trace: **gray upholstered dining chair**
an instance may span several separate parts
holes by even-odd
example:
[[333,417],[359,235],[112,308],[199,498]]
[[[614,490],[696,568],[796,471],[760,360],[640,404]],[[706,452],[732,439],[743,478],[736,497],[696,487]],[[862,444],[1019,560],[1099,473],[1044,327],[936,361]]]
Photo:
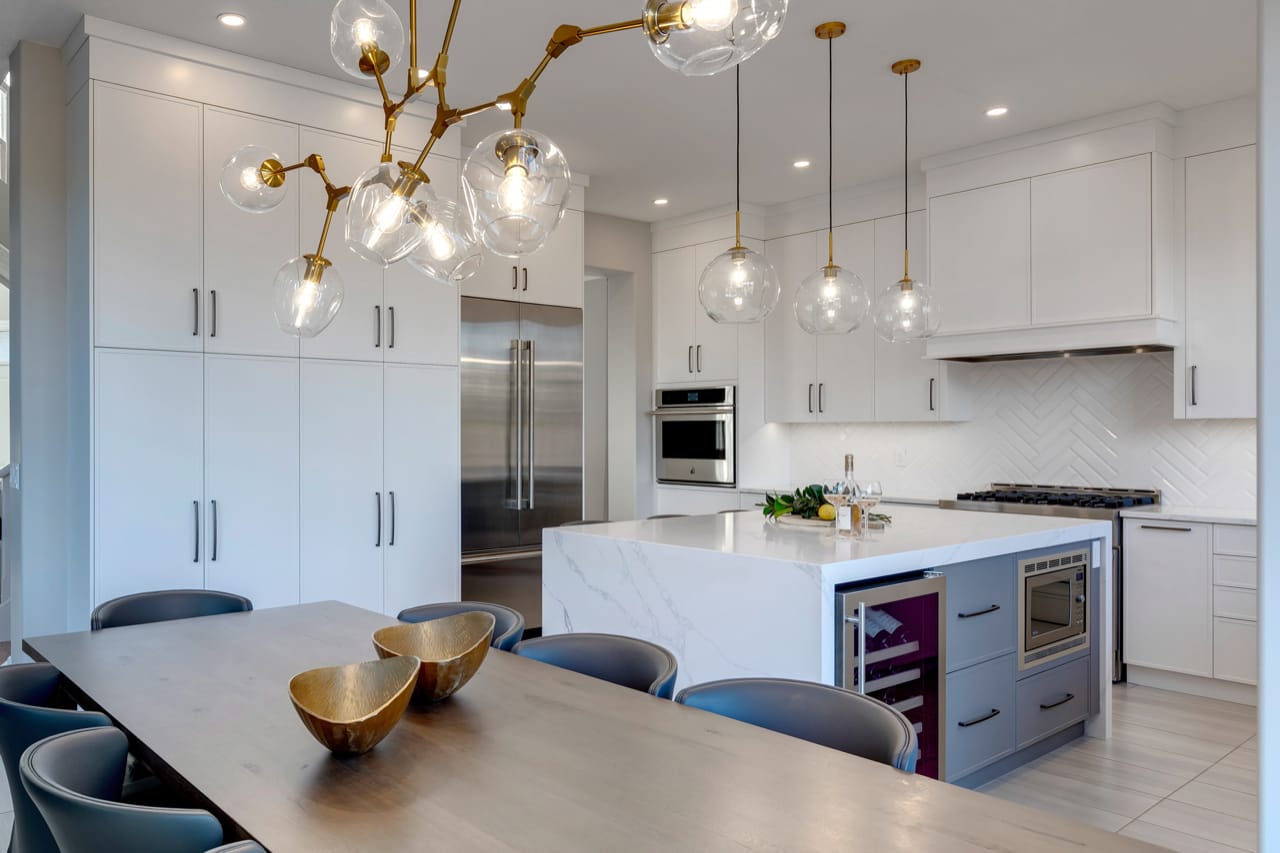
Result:
[[657,644],[635,638],[618,635],[594,633],[573,633],[545,636],[524,641],[515,646],[516,654],[616,684],[649,693],[663,699],[671,699],[677,672],[677,662],[673,654]]
[[23,786],[42,814],[61,853],[101,853],[104,839],[111,839],[111,848],[138,853],[202,853],[223,843],[222,826],[212,814],[202,810],[146,807],[119,802],[127,758],[127,737],[116,728],[96,728],[59,734],[38,742],[27,749],[20,762],[20,773]]
[[840,688],[817,683],[775,678],[743,678],[711,682],[685,688],[676,698],[677,702],[869,759],[909,772],[914,772],[919,750],[914,727],[900,712],[878,700]]
[[63,690],[61,674],[47,662],[0,666],[0,758],[3,762],[13,807],[13,826],[8,849],[10,853],[58,853],[58,847],[38,809],[27,795],[20,778],[19,765],[23,752],[34,743],[56,734],[86,728],[111,726],[111,721],[101,713],[77,710],[75,703]]
[[182,589],[147,592],[123,596],[100,604],[91,614],[91,629],[96,630],[180,619],[249,611],[254,607],[248,598],[231,593],[196,589]]
[[464,601],[427,604],[402,610],[398,615],[399,621],[410,623],[425,622],[461,613],[478,611],[490,613],[495,617],[495,624],[491,647],[509,652],[522,638],[525,623],[522,614],[511,608],[499,604],[475,601]]

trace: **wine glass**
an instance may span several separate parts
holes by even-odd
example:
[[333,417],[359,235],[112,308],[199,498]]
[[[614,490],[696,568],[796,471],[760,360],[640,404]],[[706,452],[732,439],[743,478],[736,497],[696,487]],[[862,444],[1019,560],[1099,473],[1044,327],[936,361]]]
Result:
[[870,511],[880,504],[883,496],[882,484],[877,480],[861,481],[858,485],[856,501],[861,511],[861,519],[862,533],[865,538],[869,530],[869,519]]

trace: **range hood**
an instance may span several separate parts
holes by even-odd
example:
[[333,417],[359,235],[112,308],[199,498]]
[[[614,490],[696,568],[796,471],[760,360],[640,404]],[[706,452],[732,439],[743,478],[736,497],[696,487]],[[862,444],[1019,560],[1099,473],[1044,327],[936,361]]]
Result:
[[1180,344],[1180,324],[1171,320],[1159,318],[1093,322],[1085,324],[1050,325],[994,331],[948,334],[944,328],[926,343],[926,358],[962,362],[983,362],[1159,352],[1169,351]]

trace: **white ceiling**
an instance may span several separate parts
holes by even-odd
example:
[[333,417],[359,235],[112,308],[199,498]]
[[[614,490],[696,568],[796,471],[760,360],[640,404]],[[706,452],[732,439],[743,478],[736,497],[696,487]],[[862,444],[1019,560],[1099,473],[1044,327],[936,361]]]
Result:
[[[901,82],[887,67],[906,55],[924,60],[912,83],[912,159],[1156,100],[1180,109],[1246,94],[1256,89],[1256,0],[900,0],[852,4],[846,0],[793,0],[783,33],[743,67],[743,201],[766,205],[812,195],[825,190],[826,55],[812,27],[833,17],[849,22],[849,33],[836,42],[836,186],[848,186],[901,175]],[[687,79],[660,65],[636,31],[589,39],[552,64],[539,83],[526,123],[556,138],[576,170],[590,174],[589,209],[641,220],[668,218],[731,202],[733,197],[733,73]],[[328,0],[0,0],[0,59],[22,38],[59,46],[82,12],[327,75],[342,77],[328,54]],[[570,22],[586,26],[638,17],[641,0],[467,0],[459,20],[449,67],[449,100],[459,106],[485,101],[514,87],[535,65],[555,24]],[[422,65],[435,56],[449,0],[420,0]],[[510,119],[497,113],[472,119],[463,136],[471,144]],[[244,13],[250,24],[238,32],[219,26],[214,16],[225,9]],[[1003,119],[988,119],[982,113],[996,103],[1011,108]],[[803,157],[815,164],[803,174],[790,165]],[[406,21],[408,0],[390,0]],[[661,210],[651,203],[659,195],[671,199]]]

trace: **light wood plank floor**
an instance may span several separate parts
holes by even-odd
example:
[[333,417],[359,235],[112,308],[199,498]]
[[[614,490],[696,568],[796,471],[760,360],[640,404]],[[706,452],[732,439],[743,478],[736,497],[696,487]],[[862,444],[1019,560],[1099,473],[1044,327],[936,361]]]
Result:
[[1256,708],[1128,684],[1114,686],[1113,738],[1106,741],[1084,737],[982,787],[983,792],[1185,853],[1257,853],[1257,745]]

